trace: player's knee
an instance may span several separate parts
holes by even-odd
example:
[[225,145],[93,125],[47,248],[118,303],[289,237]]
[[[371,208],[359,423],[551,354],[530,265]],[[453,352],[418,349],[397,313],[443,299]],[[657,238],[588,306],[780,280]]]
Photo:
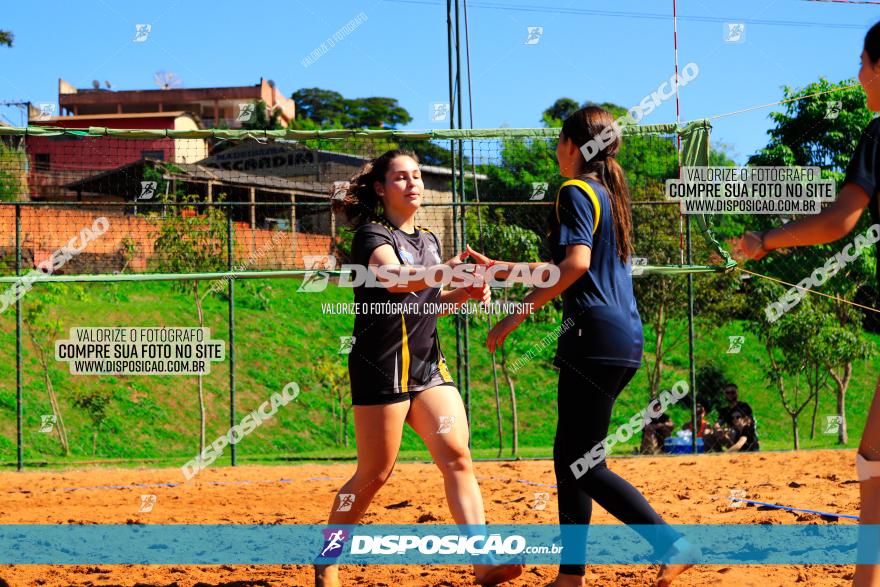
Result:
[[444,475],[448,474],[473,473],[473,463],[469,451],[465,450],[451,454],[447,458],[437,461],[437,465]]
[[582,461],[578,461],[575,466],[569,468],[576,481],[580,483],[582,487],[589,487],[594,483],[598,482],[597,479],[601,477],[600,473],[608,469],[607,463],[604,457],[600,460],[589,462],[584,467]]
[[875,461],[880,460],[880,452],[877,451],[871,443],[867,441],[867,439],[863,437],[858,449],[857,454],[862,456],[866,460],[871,461]]
[[381,464],[369,467],[359,468],[357,474],[363,484],[370,486],[381,487],[390,477],[394,468],[394,462],[387,464]]
[[394,468],[393,464],[389,466],[384,467],[377,471],[376,477],[376,481],[381,484],[385,484],[391,476]]
[[[856,457],[856,468],[859,481],[866,481],[870,479],[880,478],[880,460],[876,459],[877,455],[872,451],[865,452],[860,448],[859,452]],[[869,456],[863,456],[867,454]]]

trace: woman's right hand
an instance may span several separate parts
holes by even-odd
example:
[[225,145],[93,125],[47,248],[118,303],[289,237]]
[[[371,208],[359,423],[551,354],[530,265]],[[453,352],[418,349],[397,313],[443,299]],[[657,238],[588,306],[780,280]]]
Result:
[[749,231],[745,233],[735,245],[734,250],[747,259],[759,260],[765,256],[769,251],[764,247],[763,243],[762,232]]

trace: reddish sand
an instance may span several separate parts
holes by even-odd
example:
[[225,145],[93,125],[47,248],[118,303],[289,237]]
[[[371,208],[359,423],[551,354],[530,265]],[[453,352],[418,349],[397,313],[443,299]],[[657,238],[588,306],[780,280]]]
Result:
[[[65,488],[176,482],[182,480],[178,469],[111,470],[107,469],[0,474],[0,509],[5,523],[244,523],[323,524],[338,487],[354,471],[354,464],[281,467],[253,466],[207,469],[186,486],[61,491]],[[742,489],[752,499],[845,514],[858,514],[859,499],[854,467],[855,451],[818,451],[797,453],[767,453],[715,456],[611,459],[611,468],[635,484],[669,523],[825,523],[816,516],[777,511],[760,511],[752,507],[729,508],[730,489]],[[89,566],[0,566],[0,576],[11,586],[125,585],[162,586],[307,586],[313,579],[309,566],[131,566],[93,565]],[[545,461],[476,463],[489,523],[556,523],[555,492],[551,489],[519,483],[517,479],[553,485],[552,463]],[[367,513],[365,523],[453,523],[444,501],[441,475],[432,464],[400,464]],[[771,587],[782,585],[839,586],[852,580],[852,566],[715,566],[699,566],[682,575],[676,586],[718,585]],[[470,566],[342,566],[341,576],[345,585],[412,587],[471,585]],[[656,566],[588,566],[587,584],[605,586],[648,586],[658,570]],[[527,566],[523,576],[507,586],[543,586],[556,575],[553,566]],[[549,491],[550,497],[545,510],[532,509],[535,491]],[[142,493],[158,496],[152,512],[139,514]],[[593,517],[596,523],[614,523],[614,519],[597,506]],[[218,481],[231,481],[229,485],[209,484]]]

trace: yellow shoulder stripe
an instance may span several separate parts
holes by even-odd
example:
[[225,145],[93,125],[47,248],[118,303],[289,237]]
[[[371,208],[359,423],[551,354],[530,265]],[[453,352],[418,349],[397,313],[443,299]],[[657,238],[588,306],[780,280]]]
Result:
[[564,186],[573,185],[580,188],[587,196],[593,204],[594,212],[594,220],[593,233],[595,233],[598,228],[601,215],[600,203],[596,194],[592,187],[586,181],[575,179],[570,179],[562,184],[557,193],[555,206],[557,219],[560,222],[559,205],[559,194]]

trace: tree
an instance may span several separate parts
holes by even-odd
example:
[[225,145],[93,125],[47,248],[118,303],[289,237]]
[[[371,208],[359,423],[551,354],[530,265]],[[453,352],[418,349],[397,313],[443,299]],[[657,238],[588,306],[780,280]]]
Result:
[[[537,185],[545,183],[547,187],[543,202],[553,197],[563,181],[558,172],[558,166],[555,156],[555,142],[544,139],[511,139],[501,140],[499,160],[490,165],[479,166],[478,170],[486,174],[488,179],[481,189],[481,201],[529,202]],[[542,239],[546,233],[548,208],[529,205],[515,206],[505,205],[494,209],[501,210],[504,222],[531,230]],[[491,215],[493,208],[489,208],[483,212]],[[545,249],[542,254],[546,258],[549,252]]]
[[844,445],[848,443],[848,430],[845,405],[846,393],[851,379],[854,361],[867,359],[874,351],[874,345],[865,338],[860,322],[858,312],[851,306],[843,302],[839,298],[831,302],[819,302],[830,307],[831,318],[820,332],[816,341],[817,359],[829,373],[834,384],[838,422],[838,443]]
[[868,357],[873,347],[863,336],[856,312],[839,301],[830,301],[810,296],[803,298],[800,303],[772,323],[767,321],[764,309],[772,302],[778,300],[785,290],[774,283],[761,280],[750,285],[748,295],[749,329],[756,334],[766,348],[769,364],[768,375],[776,384],[783,407],[791,418],[794,448],[800,447],[798,417],[811,402],[815,406],[811,430],[815,431],[815,408],[820,392],[827,387],[835,390],[839,422],[838,441],[845,444],[847,437],[845,399],[854,361]]
[[393,128],[410,123],[413,119],[406,110],[398,104],[396,99],[384,97],[354,98],[345,102],[348,115],[356,127],[369,128]]
[[269,108],[266,102],[260,99],[252,102],[254,106],[253,114],[248,121],[242,121],[242,128],[249,130],[280,130],[284,128],[280,121],[280,109],[275,108],[269,113]]
[[291,96],[296,106],[296,113],[295,122],[299,123],[302,120],[308,121],[319,128],[343,128],[349,122],[345,117],[345,100],[341,94],[335,91],[318,88],[305,88],[295,91]]
[[[468,231],[468,242],[479,243],[483,253],[491,258],[529,262],[538,261],[540,256],[539,249],[540,239],[535,233],[520,226],[506,224],[500,211],[495,210],[495,222],[487,223],[481,230],[473,212],[467,212],[470,217],[467,223]],[[518,455],[518,415],[515,383],[507,363],[508,353],[503,343],[500,347],[500,366],[508,386],[511,409],[511,427],[512,431],[511,448],[512,457]],[[496,411],[499,440],[499,455],[503,444],[502,438],[503,428],[501,417],[500,398],[497,381],[497,374],[493,355],[493,381],[495,388]],[[502,302],[521,301],[526,292],[520,284],[512,287],[503,287]],[[553,320],[559,313],[549,312],[540,312],[532,318]],[[492,326],[489,314],[476,314],[475,320],[485,319]]]
[[99,429],[107,418],[107,411],[112,399],[112,392],[95,386],[92,386],[79,392],[74,397],[73,402],[74,406],[84,410],[91,421],[93,428],[93,450],[92,454],[96,455],[96,446]]
[[[392,98],[378,97],[347,99],[337,92],[318,88],[304,88],[293,93],[292,98],[296,104],[296,116],[287,127],[296,130],[358,129],[363,128],[373,129],[394,128],[412,122],[412,116]],[[309,148],[329,150],[371,157],[387,150],[402,148],[415,151],[422,165],[450,166],[452,157],[451,152],[437,143],[420,140],[410,140],[402,139],[397,141],[375,138],[367,146],[370,152],[365,152],[364,140],[334,139],[310,139],[302,142]],[[465,166],[470,161],[465,157]]]
[[[704,406],[707,415],[711,412],[717,410],[725,405],[726,401],[723,392],[724,389],[731,381],[720,367],[713,363],[709,363],[698,368],[695,375],[696,393],[695,392],[697,402]],[[693,407],[692,400],[693,396],[689,394],[683,398],[683,402],[689,407]]]
[[0,44],[9,47],[13,47],[14,36],[11,31],[0,30]]
[[[874,115],[867,109],[864,92],[854,80],[843,80],[835,84],[821,77],[818,82],[812,83],[801,89],[783,88],[784,97],[789,100],[783,112],[770,113],[774,126],[768,132],[770,138],[766,147],[748,159],[750,165],[784,165],[817,166],[822,168],[822,177],[835,179],[839,188],[848,163],[864,129]],[[841,248],[841,242],[776,251],[760,261],[749,264],[751,270],[795,283]],[[873,251],[864,251],[859,260],[848,264],[835,278],[823,285],[823,292],[852,297],[857,289],[868,299],[877,299],[877,286]],[[758,230],[779,225],[779,218],[765,215],[724,219],[729,224],[732,220],[737,224],[728,231],[726,226],[719,226],[719,232],[725,237],[740,236],[745,229]],[[854,229],[855,233],[863,232],[870,224],[869,215],[865,214]],[[818,92],[831,92],[816,97],[804,98]]]
[[554,127],[561,126],[565,119],[581,108],[575,100],[568,98],[559,98],[548,108],[542,113],[542,120],[546,127]]
[[318,88],[304,88],[296,91],[291,96],[297,107],[296,118],[291,123],[291,128],[302,129],[314,124],[318,128],[395,128],[413,121],[408,111],[399,105],[397,99],[386,97],[374,97],[347,99],[337,92]]
[[[227,217],[215,206],[207,206],[202,215],[196,214],[198,195],[171,194],[161,196],[165,202],[177,202],[193,205],[174,206],[167,216],[158,221],[158,235],[155,243],[153,264],[159,272],[180,274],[199,272],[219,272],[227,269]],[[172,282],[174,289],[192,294],[199,326],[204,328],[204,317],[198,280]],[[197,374],[197,382],[200,424],[199,437],[199,455],[205,449],[206,412],[204,398],[203,375]],[[226,198],[224,193],[214,198],[219,202]]]
[[813,315],[809,308],[810,300],[804,299],[801,305],[771,324],[764,318],[764,308],[783,293],[783,288],[774,283],[763,280],[750,284],[748,309],[751,320],[748,327],[758,338],[765,348],[768,360],[767,375],[776,385],[782,406],[791,419],[793,447],[797,451],[800,447],[800,441],[798,421],[802,412],[815,399],[828,374],[818,366],[816,360],[815,337],[821,327],[822,317]]
[[[855,80],[844,80],[833,84],[823,77],[817,82],[812,83],[797,91],[787,86],[783,87],[784,98],[789,101],[785,106],[785,112],[771,112],[770,117],[775,126],[768,131],[770,138],[769,144],[749,159],[749,165],[793,165],[822,167],[839,180],[849,161],[849,157],[859,141],[862,132],[874,115],[867,109],[864,92]],[[804,97],[821,92],[825,94],[810,98]]]
[[[559,174],[555,151],[556,139],[506,139],[501,142],[500,160],[489,165],[481,166],[480,170],[488,175],[483,201],[515,201],[528,202],[533,195],[535,184],[547,183],[545,201],[553,197],[564,180]],[[665,180],[677,176],[678,169],[675,143],[670,138],[644,135],[626,135],[617,159],[626,173],[634,201],[660,199],[656,196],[662,192]],[[547,221],[543,208],[541,214],[536,214],[533,207],[525,205],[504,208],[504,215],[507,222],[529,228],[543,237],[546,232]],[[544,124],[549,127],[561,126],[562,121],[554,117],[575,106],[566,98],[561,98],[543,112]],[[604,108],[616,117],[622,116],[627,110],[614,104],[586,102],[583,106],[596,105]],[[677,225],[677,220],[662,227],[666,231]]]
[[82,287],[74,284],[65,284],[43,283],[35,286],[28,299],[23,316],[27,331],[37,356],[43,375],[44,382],[55,421],[54,428],[57,432],[64,456],[71,454],[60,403],[56,394],[50,372],[54,357],[54,342],[60,338],[62,327],[56,308],[60,307],[62,300],[72,296],[79,297],[83,295]]
[[[660,392],[663,369],[668,356],[677,348],[688,342],[687,329],[674,327],[687,319],[686,277],[682,275],[656,275],[648,274],[633,278],[633,288],[646,335],[644,359],[649,398],[654,397]],[[636,229],[636,256],[644,256],[650,265],[678,265],[682,259],[681,239],[678,233],[678,210],[669,206],[634,206],[633,219]],[[741,312],[742,296],[734,295],[739,282],[733,273],[712,273],[696,276],[694,287],[694,310],[697,327],[713,328]],[[691,236],[694,259],[702,259],[711,263],[719,263],[720,259],[694,229]]]
[[322,387],[329,388],[329,396],[336,400],[331,403],[331,410],[334,421],[334,440],[337,445],[348,447],[349,443],[348,421],[350,410],[350,401],[347,397],[348,383],[348,372],[344,365],[337,360],[323,358],[318,363],[315,370]]
[[28,190],[27,181],[27,155],[23,147],[18,148],[0,143],[0,201],[13,201],[27,199]]

